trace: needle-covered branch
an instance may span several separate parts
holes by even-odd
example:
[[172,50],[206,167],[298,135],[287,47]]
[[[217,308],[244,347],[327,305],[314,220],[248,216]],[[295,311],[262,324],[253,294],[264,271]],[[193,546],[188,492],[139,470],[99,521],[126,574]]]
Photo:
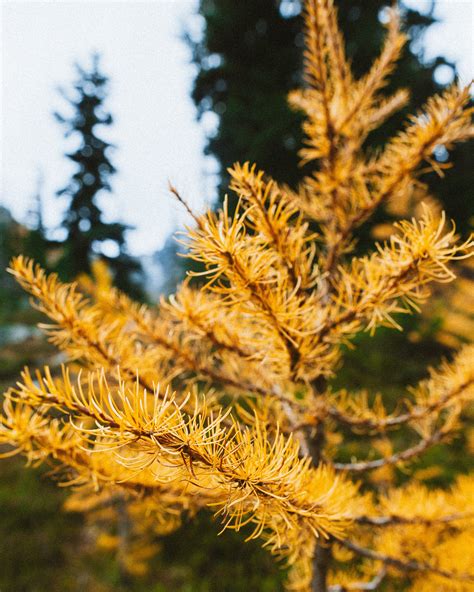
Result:
[[418,526],[446,528],[464,528],[474,522],[474,512],[470,503],[470,498],[474,489],[474,480],[468,476],[461,476],[451,488],[447,490],[429,489],[420,483],[414,482],[404,486],[375,496],[374,501],[374,506],[370,514],[357,516],[354,521],[358,524],[363,525],[388,528],[400,525],[407,526]]
[[150,361],[150,366],[155,366],[149,378],[146,371],[147,358],[154,357],[154,352],[146,351],[139,347],[125,329],[123,321],[104,319],[101,308],[95,306],[79,292],[76,284],[62,284],[56,274],[48,274],[31,260],[20,256],[13,259],[9,270],[23,288],[32,295],[34,306],[52,320],[51,324],[42,323],[40,327],[46,332],[50,341],[69,355],[71,359],[80,359],[92,366],[99,366],[111,370],[120,365],[123,376],[135,380],[138,367],[144,368],[140,379],[144,388],[153,389],[153,384],[160,382],[160,375],[156,372],[156,360]]
[[[301,520],[309,527],[315,536],[341,536],[351,521],[348,501],[357,497],[357,487],[334,475],[328,467],[310,468],[309,459],[299,459],[297,442],[278,433],[270,440],[264,428],[257,421],[251,430],[227,429],[222,416],[207,412],[204,406],[192,416],[186,416],[171,394],[149,396],[137,383],[134,389],[118,380],[115,387],[109,385],[103,373],[91,373],[73,382],[65,370],[61,380],[55,380],[47,370],[44,375],[37,374],[35,381],[28,372],[23,373],[22,382],[8,394],[7,421],[3,422],[2,439],[14,441],[16,404],[29,406],[34,410],[55,409],[64,415],[75,438],[80,437],[82,454],[97,455],[104,463],[109,455],[113,462],[123,468],[122,480],[127,481],[126,475],[140,474],[153,464],[167,466],[166,483],[191,482],[196,488],[213,489],[213,504],[224,517],[225,526],[239,530],[244,523],[255,523],[254,537],[265,534],[268,543],[275,552],[286,554],[284,550],[299,533]],[[43,414],[41,421],[57,424],[57,420]],[[23,448],[19,441],[16,448]],[[159,472],[155,478],[160,482]]]
[[372,331],[378,326],[384,325],[400,328],[392,316],[396,313],[409,312],[411,308],[416,310],[431,295],[427,285],[434,282],[446,283],[455,280],[454,274],[448,267],[449,262],[471,256],[474,241],[470,239],[460,245],[456,240],[454,228],[447,230],[444,215],[438,220],[427,208],[421,220],[403,221],[395,226],[396,231],[386,245],[376,245],[377,251],[370,257],[354,258],[350,266],[340,266],[338,279],[334,286],[334,313],[325,325],[320,329],[320,334],[327,339],[331,332],[354,333],[364,329]]
[[412,118],[406,129],[388,143],[383,153],[372,161],[368,161],[368,175],[364,182],[365,186],[371,189],[369,193],[362,193],[363,201],[348,211],[346,220],[332,236],[328,236],[329,247],[324,267],[327,271],[333,273],[340,255],[348,244],[356,228],[370,217],[377,207],[389,200],[401,199],[403,194],[410,194],[413,190],[415,177],[426,170],[419,170],[420,165],[425,162],[431,170],[440,170],[431,158],[437,146],[442,145],[449,149],[457,142],[461,142],[473,137],[472,110],[469,106],[470,102],[470,86],[462,88],[453,86],[439,96],[431,97],[422,111]]
[[207,266],[208,286],[222,298],[222,302],[232,310],[237,310],[254,325],[254,338],[259,340],[255,347],[264,351],[277,366],[283,379],[302,378],[307,371],[307,367],[319,355],[322,359],[326,356],[329,364],[332,356],[324,344],[316,348],[310,348],[304,339],[311,331],[307,320],[313,318],[315,325],[319,324],[324,313],[316,304],[317,295],[314,291],[303,298],[297,286],[293,287],[289,278],[280,272],[277,264],[278,253],[253,237],[246,225],[251,208],[241,214],[238,209],[231,220],[225,210],[217,215],[210,213],[202,220],[199,228],[189,231],[189,256]]
[[315,248],[314,240],[317,236],[308,232],[308,224],[303,218],[289,197],[277,185],[273,180],[264,180],[264,176],[262,171],[257,172],[254,166],[245,163],[242,167],[238,164],[229,170],[231,177],[231,183],[230,187],[249,207],[249,213],[247,217],[248,227],[259,236],[277,252],[283,268],[283,272],[288,274],[293,286],[303,290],[313,287],[318,277],[317,268],[314,264]]

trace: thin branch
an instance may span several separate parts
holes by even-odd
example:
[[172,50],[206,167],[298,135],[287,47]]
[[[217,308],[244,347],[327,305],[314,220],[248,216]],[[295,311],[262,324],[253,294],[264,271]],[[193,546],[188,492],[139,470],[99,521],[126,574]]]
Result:
[[256,283],[248,278],[238,259],[234,253],[227,253],[228,258],[231,265],[235,272],[246,286],[250,292],[251,297],[256,305],[267,317],[273,325],[285,348],[289,358],[291,371],[293,375],[296,366],[301,357],[301,353],[297,345],[289,336],[284,326],[269,303],[267,299],[258,288]]
[[[133,382],[137,380],[137,369],[132,367],[125,360],[111,350],[110,344],[106,342],[101,334],[95,336],[83,328],[80,308],[71,315],[65,305],[65,298],[58,303],[53,300],[43,299],[46,276],[43,271],[33,267],[33,260],[29,264],[25,263],[27,269],[18,271],[13,268],[8,270],[22,286],[26,290],[32,295],[34,307],[48,316],[54,321],[56,326],[61,328],[69,333],[68,337],[70,342],[77,343],[79,338],[87,345],[83,349],[83,357],[91,359],[87,352],[87,346],[101,357],[104,364],[111,368],[115,368],[120,366],[122,374],[126,375],[129,380]],[[55,344],[54,335],[50,333],[51,325],[40,324],[39,327],[43,329],[51,341]],[[154,391],[154,386],[138,376],[138,381],[143,388],[149,391]],[[76,293],[75,284],[71,284],[69,296],[71,292]],[[67,284],[60,284],[58,288],[64,288]],[[32,273],[28,278],[28,271]]]
[[255,385],[247,384],[235,380],[199,361],[195,356],[193,351],[175,342],[164,333],[158,332],[154,326],[142,314],[131,307],[129,312],[133,315],[133,319],[141,331],[157,344],[172,353],[175,358],[188,370],[203,378],[218,384],[226,385],[241,391],[247,391],[257,395],[266,395],[271,394],[267,390]]
[[355,518],[355,522],[359,524],[375,526],[379,527],[397,525],[416,525],[420,524],[427,525],[449,523],[464,519],[472,516],[474,513],[466,513],[468,512],[449,515],[438,518],[425,518],[420,516],[418,517],[410,518],[398,515],[384,516],[362,516]]
[[328,592],[345,592],[356,591],[360,592],[365,591],[371,591],[376,590],[381,583],[385,577],[387,572],[385,565],[374,577],[373,579],[368,582],[355,582],[347,584],[338,584],[332,585],[328,587]]
[[444,430],[438,430],[428,437],[421,440],[417,445],[386,457],[371,461],[363,461],[348,463],[334,463],[333,465],[336,470],[356,472],[361,472],[380,468],[387,465],[391,465],[408,460],[419,455],[431,446],[441,442],[446,433]]
[[182,204],[188,213],[193,219],[196,223],[198,227],[202,227],[202,223],[199,217],[191,208],[187,202],[181,195],[177,189],[169,182],[168,186],[170,191],[174,197],[178,200],[178,202]]
[[[345,245],[355,229],[369,218],[377,207],[388,200],[394,194],[401,183],[415,173],[420,164],[429,157],[437,145],[443,142],[444,134],[458,111],[467,99],[465,94],[466,88],[456,99],[454,105],[445,109],[445,116],[438,123],[436,133],[432,133],[418,149],[416,157],[410,162],[399,163],[399,170],[390,183],[377,194],[377,191],[370,202],[364,205],[348,219],[344,227],[340,229],[329,248],[324,269],[328,274],[332,274]],[[380,166],[389,149],[390,143],[376,164]],[[413,123],[407,128],[408,132],[420,123]],[[427,171],[419,171],[420,174]]]
[[[385,282],[378,290],[374,292],[361,303],[356,303],[342,311],[339,315],[333,318],[329,318],[320,328],[317,333],[320,341],[330,341],[330,333],[345,323],[349,323],[363,319],[368,308],[379,300],[384,294],[396,289],[397,285],[402,283],[411,273],[417,271],[417,260],[415,259],[405,264],[398,272],[387,277]],[[386,300],[398,300],[402,298],[404,294],[399,294],[396,292]]]
[[[265,225],[267,233],[270,238],[274,248],[287,271],[293,287],[297,287],[298,294],[304,294],[305,290],[301,288],[299,280],[296,273],[295,262],[288,257],[285,244],[287,237],[281,237],[278,232],[274,227],[273,222],[270,218],[269,213],[262,200],[264,200],[267,190],[269,197],[276,184],[273,180],[266,183],[262,180],[262,184],[266,189],[262,189],[263,199],[259,194],[255,187],[250,181],[250,179],[242,179],[240,182],[247,192],[251,197],[250,202],[256,205]],[[237,192],[241,192],[237,186]]]
[[442,397],[424,406],[416,406],[410,411],[402,414],[379,419],[365,418],[360,418],[346,414],[335,406],[328,407],[328,414],[334,419],[350,427],[355,428],[378,431],[383,431],[391,427],[396,427],[414,420],[419,420],[444,407],[453,399],[474,383],[474,378],[461,384],[455,388],[449,391]]
[[406,560],[383,554],[359,545],[349,540],[338,540],[338,543],[360,556],[374,560],[383,562],[386,566],[392,566],[401,571],[408,572],[431,572],[446,578],[472,582],[474,581],[474,577],[468,574],[458,574],[454,572],[450,572],[429,564],[420,562],[413,560]]
[[235,343],[228,343],[220,338],[213,329],[212,327],[207,326],[203,323],[190,312],[185,316],[189,323],[196,327],[201,334],[202,337],[206,337],[216,349],[224,350],[237,355],[247,361],[253,357],[253,353],[244,349],[243,347]]

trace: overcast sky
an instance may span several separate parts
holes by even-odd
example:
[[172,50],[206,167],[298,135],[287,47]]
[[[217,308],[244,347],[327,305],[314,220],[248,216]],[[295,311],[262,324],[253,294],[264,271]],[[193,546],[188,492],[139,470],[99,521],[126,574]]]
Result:
[[[202,23],[195,15],[196,0],[159,0],[144,2],[132,0],[124,2],[90,0],[76,1],[24,1],[0,0],[2,33],[1,170],[0,204],[7,206],[19,220],[23,220],[31,203],[40,169],[44,176],[43,192],[46,224],[52,227],[59,223],[64,203],[54,196],[55,191],[65,185],[73,169],[63,156],[66,145],[61,128],[53,119],[51,112],[64,106],[56,90],[59,84],[67,88],[74,75],[72,65],[75,60],[86,63],[92,49],[103,53],[103,69],[111,78],[109,105],[116,122],[107,137],[119,146],[112,158],[120,172],[113,178],[114,198],[103,197],[103,207],[110,219],[119,219],[137,227],[128,235],[130,247],[134,254],[150,253],[161,246],[168,235],[186,220],[184,213],[168,196],[167,186],[168,178],[173,181],[196,209],[203,209],[214,193],[213,162],[203,157],[205,129],[196,123],[194,107],[189,97],[194,70],[189,63],[189,50],[179,36],[187,25],[197,32]],[[426,39],[426,58],[441,54],[458,62],[462,78],[466,81],[474,76],[473,16],[474,0],[440,0],[436,13],[444,22],[433,27]],[[429,0],[410,0],[409,5],[429,7]]]

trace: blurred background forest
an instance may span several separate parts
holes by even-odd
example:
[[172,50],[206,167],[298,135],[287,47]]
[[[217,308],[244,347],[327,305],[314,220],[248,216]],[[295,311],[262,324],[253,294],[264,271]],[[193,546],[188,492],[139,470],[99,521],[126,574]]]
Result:
[[[154,232],[160,233],[160,247],[146,255],[130,247],[131,226],[127,217],[111,216],[108,204],[116,199],[115,179],[120,176],[120,145],[114,145],[113,84],[98,46],[92,50],[83,39],[87,57],[70,66],[70,78],[59,81],[57,108],[51,105],[51,122],[64,136],[64,144],[53,147],[70,165],[70,176],[51,193],[40,172],[33,192],[23,198],[29,205],[27,214],[17,220],[7,206],[0,207],[0,393],[12,383],[23,365],[60,365],[61,357],[47,344],[35,324],[42,319],[4,270],[13,254],[25,253],[67,281],[78,280],[86,291],[92,282],[113,280],[116,285],[139,300],[155,302],[161,293],[169,294],[186,273],[189,263],[177,255],[178,245],[160,220],[154,220]],[[99,524],[108,522],[107,512],[91,521],[73,512],[60,511],[66,496],[46,476],[45,470],[24,470],[22,460],[13,458],[0,462],[0,590],[19,592],[126,591],[198,591],[279,590],[282,576],[272,559],[254,542],[242,545],[241,538],[228,532],[216,538],[220,526],[203,519],[134,553],[133,540],[124,548],[118,523],[102,531]],[[226,168],[236,161],[252,161],[280,181],[294,186],[306,171],[298,165],[298,150],[302,143],[301,114],[290,110],[285,99],[289,91],[300,84],[302,56],[302,25],[298,0],[205,0],[186,4],[188,12],[200,15],[192,26],[182,25],[180,42],[187,51],[187,58],[192,64],[192,86],[189,90],[203,137],[202,148],[208,159],[204,197],[190,202],[199,209],[222,202],[228,182]],[[372,394],[382,390],[396,400],[404,387],[424,377],[426,365],[434,364],[470,338],[474,325],[474,269],[466,265],[459,268],[459,280],[455,287],[439,292],[419,319],[402,319],[404,333],[380,330],[373,338],[366,336],[346,356],[346,363],[333,384],[354,388],[365,386]],[[436,21],[437,2],[412,2],[403,6],[405,26],[411,40],[388,92],[407,86],[411,93],[409,106],[368,139],[370,147],[379,147],[426,98],[455,80],[458,65],[442,54],[427,59],[424,40]],[[453,171],[441,169],[447,153],[441,145],[435,155],[443,175],[424,178],[432,194],[464,236],[473,230],[474,200],[472,177],[472,145],[461,145],[452,153]],[[381,48],[386,0],[335,0],[356,76],[362,76]],[[428,461],[449,457],[444,470],[425,472],[421,462],[415,470],[427,484],[448,485],[457,473],[467,471],[474,442],[473,430],[448,447],[435,446]],[[357,248],[363,252],[373,240],[388,237],[392,219],[414,214],[412,204],[399,204],[361,229]],[[57,200],[55,225],[45,220],[45,202],[51,210],[52,197]],[[175,222],[186,220],[170,200],[166,206]],[[131,199],[133,208],[148,211],[138,194]],[[460,35],[469,35],[473,26],[466,21]],[[4,187],[1,203],[11,205]],[[156,39],[155,51],[160,52],[160,38]],[[38,165],[48,171],[39,154]],[[180,187],[180,177],[170,179]],[[28,136],[16,141],[28,144]]]

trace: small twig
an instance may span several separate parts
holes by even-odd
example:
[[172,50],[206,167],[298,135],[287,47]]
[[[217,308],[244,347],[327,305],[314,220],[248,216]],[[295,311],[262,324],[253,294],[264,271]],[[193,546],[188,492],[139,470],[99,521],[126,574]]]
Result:
[[202,224],[198,215],[194,213],[194,212],[185,199],[181,195],[177,189],[169,182],[168,186],[170,191],[173,195],[178,201],[178,202],[182,204],[188,213],[194,220],[200,228]]
[[422,563],[414,560],[405,560],[395,557],[383,554],[361,546],[347,539],[345,540],[338,540],[338,543],[357,554],[363,557],[382,562],[386,565],[390,565],[401,571],[410,572],[424,572],[428,571],[449,579],[453,579],[465,581],[474,581],[474,577],[468,574],[458,574],[444,570],[426,563]]
[[420,419],[429,415],[448,405],[452,399],[461,393],[472,384],[474,380],[467,380],[457,387],[448,392],[437,400],[430,403],[424,406],[415,406],[412,410],[405,413],[375,420],[371,418],[359,418],[355,416],[348,415],[334,406],[328,407],[328,414],[334,419],[350,427],[355,428],[378,431],[383,431],[392,427],[396,427],[414,420]]
[[420,517],[409,518],[397,515],[387,516],[362,516],[355,518],[355,522],[359,524],[377,526],[406,525],[419,524],[428,525],[452,522],[467,518],[473,515],[472,513],[465,512],[467,513],[459,513],[431,519]]
[[386,457],[371,461],[362,461],[350,463],[334,463],[333,465],[336,470],[344,471],[361,472],[380,468],[387,465],[396,464],[410,459],[422,453],[431,446],[440,442],[446,434],[443,430],[439,430],[431,435],[429,438],[422,439],[417,445]]
[[345,592],[356,591],[360,592],[365,591],[372,591],[377,589],[382,582],[386,575],[387,571],[385,565],[374,577],[373,579],[368,582],[355,582],[347,584],[338,584],[332,585],[328,587],[328,592]]

